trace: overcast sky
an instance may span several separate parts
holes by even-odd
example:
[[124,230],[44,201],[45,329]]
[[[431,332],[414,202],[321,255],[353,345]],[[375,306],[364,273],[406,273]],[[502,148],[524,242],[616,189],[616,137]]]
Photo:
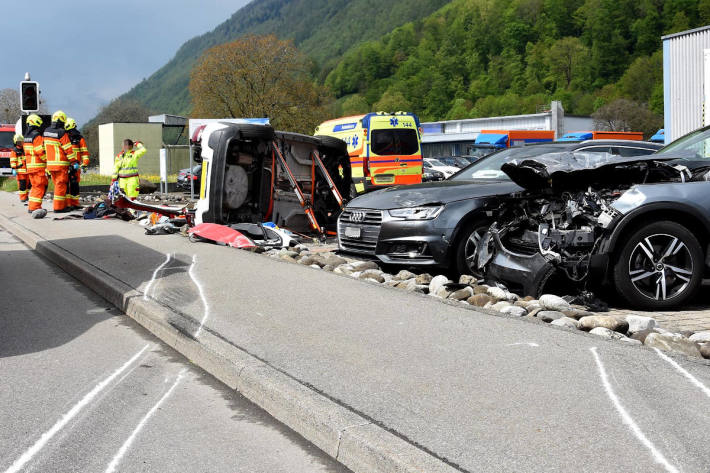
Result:
[[0,88],[17,88],[25,73],[29,71],[33,80],[37,80],[51,113],[59,108],[76,119],[80,125],[94,116],[100,107],[149,76],[173,57],[177,50],[186,40],[209,31],[227,19],[250,0],[35,0],[31,2],[16,0],[3,0],[2,27],[4,40],[3,65],[0,69]]

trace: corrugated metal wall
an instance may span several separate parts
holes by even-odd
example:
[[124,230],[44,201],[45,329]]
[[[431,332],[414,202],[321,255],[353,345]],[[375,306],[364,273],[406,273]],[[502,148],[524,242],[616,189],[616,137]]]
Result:
[[704,49],[710,49],[710,26],[700,29],[663,37],[664,67],[664,115],[666,143],[671,141],[687,133],[703,126],[704,78]]

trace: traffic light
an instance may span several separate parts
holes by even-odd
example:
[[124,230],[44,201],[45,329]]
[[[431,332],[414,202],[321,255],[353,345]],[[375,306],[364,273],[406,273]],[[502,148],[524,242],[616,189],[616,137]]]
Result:
[[22,81],[20,85],[21,93],[21,108],[22,112],[35,112],[39,110],[39,84],[35,81]]

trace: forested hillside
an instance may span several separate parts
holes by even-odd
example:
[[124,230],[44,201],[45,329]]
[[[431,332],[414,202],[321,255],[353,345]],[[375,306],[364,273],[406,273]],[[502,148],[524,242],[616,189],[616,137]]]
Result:
[[425,17],[447,3],[447,0],[389,0],[385,2],[376,0],[255,0],[240,10],[213,31],[189,40],[178,51],[173,59],[151,76],[122,96],[121,100],[137,100],[153,111],[184,114],[189,112],[190,102],[188,87],[191,69],[200,55],[208,48],[231,41],[246,34],[276,34],[282,39],[292,39],[297,46],[314,60],[314,78],[322,80],[325,74],[337,64],[342,54],[358,43],[379,38],[393,29],[410,21]]
[[364,44],[348,52],[340,63],[328,76],[326,82],[347,109],[380,105],[385,109],[411,109],[427,120],[500,115],[536,112],[536,107],[553,99],[561,99],[567,112],[587,115],[613,99],[623,97],[645,104],[652,112],[663,113],[661,35],[710,23],[710,1],[666,0],[453,0],[445,7],[425,19],[399,27],[379,40]]

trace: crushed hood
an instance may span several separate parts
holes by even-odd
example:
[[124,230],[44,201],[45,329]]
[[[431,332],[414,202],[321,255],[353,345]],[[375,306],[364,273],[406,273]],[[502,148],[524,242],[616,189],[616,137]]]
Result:
[[508,194],[522,189],[514,183],[509,181],[493,180],[473,180],[469,181],[444,181],[403,186],[395,186],[362,195],[349,202],[348,207],[384,210],[399,208],[438,204],[445,204],[451,202],[482,197],[489,197]]
[[654,170],[666,170],[660,174],[673,173],[678,176],[678,172],[665,162],[674,158],[662,158],[651,155],[637,157],[625,158],[606,153],[572,152],[561,152],[544,154],[535,158],[520,160],[514,160],[504,164],[501,168],[515,183],[527,190],[537,191],[545,189],[552,189],[556,191],[579,190],[600,185],[606,187],[616,184],[632,184],[644,182]]

